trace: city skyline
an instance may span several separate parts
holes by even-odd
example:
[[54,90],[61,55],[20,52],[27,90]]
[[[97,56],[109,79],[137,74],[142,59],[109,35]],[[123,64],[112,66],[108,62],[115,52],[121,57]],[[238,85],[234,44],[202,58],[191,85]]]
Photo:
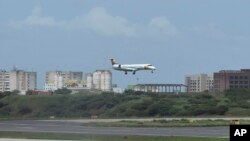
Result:
[[216,0],[204,1],[195,0],[185,1],[168,1],[164,0],[150,1],[139,0],[137,1],[129,0],[125,1],[109,0],[102,1],[98,0],[69,0],[56,1],[26,0],[22,1],[14,0],[11,1],[5,0],[0,1],[0,68],[10,70],[13,65],[17,65],[20,69],[37,71],[38,88],[42,86],[44,82],[43,78],[46,71],[53,70],[74,70],[86,73],[99,69],[107,69],[111,70],[110,58],[116,58],[119,62],[128,63],[141,63],[148,62],[155,65],[157,69],[154,74],[147,72],[139,72],[135,75],[125,75],[121,72],[112,71],[113,77],[113,83],[118,84],[119,87],[124,87],[129,84],[144,83],[183,83],[183,77],[187,74],[193,74],[206,73],[211,74],[216,71],[224,69],[229,70],[237,70],[241,68],[249,68],[248,56],[250,41],[249,29],[248,26],[250,21],[247,17],[250,10],[248,6],[250,2],[246,0],[238,1],[228,0],[214,1]]

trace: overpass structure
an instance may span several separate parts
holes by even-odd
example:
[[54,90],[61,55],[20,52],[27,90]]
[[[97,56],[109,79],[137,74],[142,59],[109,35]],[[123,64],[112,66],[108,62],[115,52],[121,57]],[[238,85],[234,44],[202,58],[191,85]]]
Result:
[[149,92],[160,93],[175,93],[184,92],[186,90],[187,86],[182,84],[136,84],[138,85],[134,85],[132,89],[135,91]]

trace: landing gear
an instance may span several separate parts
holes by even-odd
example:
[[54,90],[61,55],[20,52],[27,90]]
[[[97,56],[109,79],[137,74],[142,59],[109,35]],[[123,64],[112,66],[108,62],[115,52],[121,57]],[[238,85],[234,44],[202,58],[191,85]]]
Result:
[[152,73],[154,73],[153,69],[151,72]]
[[125,71],[125,75],[127,75],[127,71]]
[[135,75],[136,71],[133,71],[133,75]]

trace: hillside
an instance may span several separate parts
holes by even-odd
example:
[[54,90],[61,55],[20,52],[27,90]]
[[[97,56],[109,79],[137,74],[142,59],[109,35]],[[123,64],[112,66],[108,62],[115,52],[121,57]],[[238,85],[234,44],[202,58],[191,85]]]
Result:
[[85,95],[81,94],[69,95],[36,96],[33,95],[21,96],[16,95],[12,96],[1,96],[0,103],[0,118],[47,118],[51,117],[62,118],[88,118],[92,116],[97,116],[100,118],[110,118],[133,117],[155,117],[178,116],[178,117],[185,116],[215,116],[219,115],[226,116],[250,116],[250,90],[232,90],[224,93],[215,94],[211,93],[189,94],[178,94],[180,95],[172,94],[145,94],[141,92],[126,92],[126,94],[121,95],[105,93],[97,95]]

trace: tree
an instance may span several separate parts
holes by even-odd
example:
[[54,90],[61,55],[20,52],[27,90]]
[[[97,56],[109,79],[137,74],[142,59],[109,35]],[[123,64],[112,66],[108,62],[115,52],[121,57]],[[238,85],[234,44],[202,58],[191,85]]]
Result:
[[28,90],[26,93],[26,95],[32,95],[33,93],[33,91],[32,90]]
[[66,88],[62,88],[62,89],[55,90],[54,94],[55,93],[56,94],[67,95],[71,94],[72,91]]
[[14,90],[10,93],[13,95],[17,95],[20,94],[20,91],[18,90]]

